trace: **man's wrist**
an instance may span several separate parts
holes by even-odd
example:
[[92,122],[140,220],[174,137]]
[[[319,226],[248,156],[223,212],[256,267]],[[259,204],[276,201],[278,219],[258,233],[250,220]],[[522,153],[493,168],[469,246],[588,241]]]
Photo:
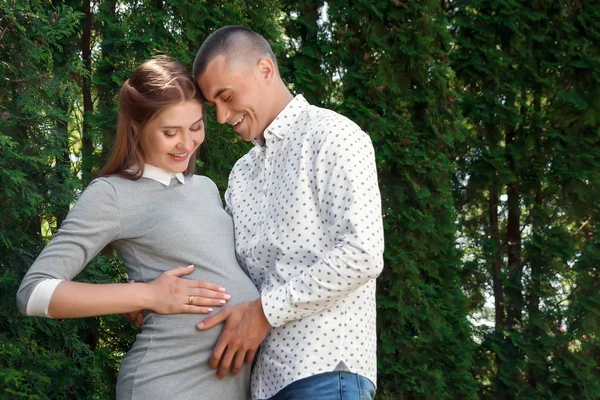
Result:
[[264,322],[266,324],[271,325],[266,316],[264,310],[262,302],[262,296],[252,302],[254,307],[255,307],[256,311],[260,316],[260,317]]
[[284,299],[286,299],[286,291],[287,287],[284,285],[262,294],[261,299],[264,316],[272,327],[279,327],[294,319],[295,314]]

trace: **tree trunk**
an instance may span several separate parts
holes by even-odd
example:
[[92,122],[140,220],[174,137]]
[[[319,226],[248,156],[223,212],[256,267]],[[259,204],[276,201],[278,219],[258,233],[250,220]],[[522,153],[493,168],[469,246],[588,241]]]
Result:
[[[507,164],[511,173],[511,179],[507,184],[507,229],[506,233],[507,249],[507,255],[508,283],[506,287],[506,293],[508,302],[507,307],[507,311],[508,325],[512,327],[520,324],[522,317],[522,307],[523,307],[521,283],[522,275],[520,217],[521,219],[520,202],[520,190],[519,173],[515,154],[518,154],[517,135],[517,126],[510,126],[506,128],[505,139]],[[514,94],[509,96],[506,103],[508,108],[514,106],[515,98]]]
[[[518,365],[520,361],[519,351],[512,339],[512,333],[516,332],[522,321],[523,298],[522,289],[521,231],[520,190],[519,172],[516,157],[518,150],[518,131],[516,125],[506,127],[505,137],[506,159],[511,175],[511,179],[507,184],[507,228],[506,232],[507,252],[507,282],[505,286],[505,294],[507,302],[507,327],[511,334],[505,341],[506,374],[505,378],[509,378],[516,383],[520,381]],[[515,101],[515,94],[509,94],[506,103],[507,107],[514,107]],[[516,398],[516,394],[512,389],[507,398],[512,399]],[[524,103],[521,107],[525,107]]]
[[499,196],[498,189],[498,182],[493,182],[490,187],[488,207],[490,236],[494,244],[494,256],[491,265],[494,297],[495,311],[495,322],[496,330],[502,330],[505,325],[505,307],[502,278],[502,261],[500,237],[498,219],[498,200]]
[[[542,217],[543,207],[542,188],[541,183],[542,173],[539,169],[543,168],[544,162],[539,161],[545,159],[542,149],[542,133],[538,119],[541,114],[541,89],[538,84],[534,84],[533,105],[536,120],[529,123],[535,127],[534,136],[534,147],[536,160],[538,160],[535,166],[534,177],[534,208],[532,212],[532,227],[533,237],[536,243],[535,253],[530,256],[531,278],[531,286],[528,304],[530,324],[532,325],[532,333],[534,337],[534,341],[537,342],[543,333],[540,328],[542,324],[540,308],[540,301],[541,283],[543,271],[543,266],[545,261],[541,250],[538,246],[543,239],[539,234],[544,230]],[[531,387],[537,388],[539,379],[544,377],[538,376],[540,368],[533,365],[528,365],[528,382]]]
[[92,86],[91,50],[91,40],[93,15],[91,11],[91,2],[88,0],[84,0],[83,5],[83,11],[84,15],[81,45],[82,60],[86,71],[86,75],[82,77],[83,113],[82,142],[82,171],[83,183],[86,184],[90,182],[92,177],[93,159],[93,142],[91,129],[91,125],[89,121],[93,113]]
[[[116,121],[110,118],[115,105],[115,98],[118,88],[111,78],[115,71],[113,55],[116,54],[114,33],[110,31],[112,24],[106,23],[102,25],[101,38],[101,61],[97,68],[97,73],[100,78],[97,85],[98,97],[98,113],[102,119],[101,131],[102,145],[102,150],[100,158],[100,163],[105,163],[110,153],[116,128]],[[116,17],[116,0],[106,0],[100,6],[104,14],[104,19],[108,18],[113,24],[117,24]]]
[[[489,189],[488,208],[489,230],[489,236],[493,244],[493,253],[490,263],[494,298],[495,320],[495,336],[498,343],[504,343],[505,317],[505,308],[504,287],[502,273],[503,266],[501,237],[499,223],[499,215],[498,211],[500,191],[500,184],[496,175],[491,183]],[[496,379],[496,400],[503,400],[506,398],[507,388],[501,379]],[[498,133],[494,127],[487,127],[486,132],[487,140],[493,144],[497,141],[493,138],[498,136]],[[502,356],[499,351],[495,351],[495,362],[497,371],[503,370],[503,361]]]

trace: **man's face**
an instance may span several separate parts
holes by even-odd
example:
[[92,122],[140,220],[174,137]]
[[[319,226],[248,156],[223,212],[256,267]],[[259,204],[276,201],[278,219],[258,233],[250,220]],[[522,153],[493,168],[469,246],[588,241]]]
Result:
[[221,55],[213,59],[203,73],[198,77],[198,84],[208,103],[215,107],[217,121],[222,124],[229,123],[245,142],[263,137],[264,131],[274,118],[270,111],[270,101],[272,97],[269,93],[269,71],[265,71],[260,61],[254,65],[239,61],[230,61],[225,56]]

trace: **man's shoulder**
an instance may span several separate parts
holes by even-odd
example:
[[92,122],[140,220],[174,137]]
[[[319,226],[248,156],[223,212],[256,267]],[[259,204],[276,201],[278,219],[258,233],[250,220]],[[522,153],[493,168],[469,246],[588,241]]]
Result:
[[363,132],[363,130],[353,121],[347,117],[333,110],[312,105],[311,105],[306,109],[307,126],[310,130],[321,131],[326,134],[344,132],[344,131],[351,132]]
[[350,119],[334,110],[327,108],[321,107],[314,105],[309,105],[306,109],[306,113],[308,117],[316,122],[325,123],[333,122],[342,123],[353,123]]
[[369,139],[368,135],[353,121],[347,117],[333,110],[310,105],[306,111],[305,132],[304,139],[312,142],[314,146],[320,147],[326,143],[342,141],[350,139],[365,140]]

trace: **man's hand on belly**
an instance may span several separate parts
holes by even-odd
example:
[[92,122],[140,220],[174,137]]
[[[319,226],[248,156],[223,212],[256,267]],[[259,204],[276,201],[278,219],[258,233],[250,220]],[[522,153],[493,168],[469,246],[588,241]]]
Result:
[[226,323],[209,361],[209,366],[214,369],[218,369],[217,374],[219,378],[224,378],[231,367],[231,375],[237,375],[244,362],[251,363],[261,343],[268,333],[270,325],[265,316],[260,298],[254,301],[243,303],[229,307],[207,318],[196,326],[201,330],[207,330],[222,322]]

